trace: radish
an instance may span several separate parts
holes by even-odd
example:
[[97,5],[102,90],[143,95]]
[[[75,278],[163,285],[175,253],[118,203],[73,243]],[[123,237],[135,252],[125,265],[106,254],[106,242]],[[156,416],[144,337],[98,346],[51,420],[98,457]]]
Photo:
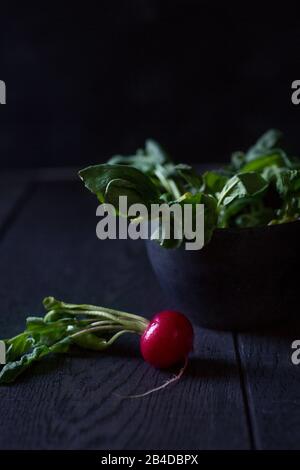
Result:
[[161,390],[181,378],[186,369],[188,362],[188,356],[193,348],[193,341],[194,337],[193,328],[186,316],[179,312],[170,310],[167,310],[157,313],[145,328],[142,334],[140,342],[140,349],[144,360],[154,367],[162,369],[168,368],[181,362],[185,362],[177,374],[163,384],[157,387],[140,394],[125,396],[121,398],[139,398],[144,397],[154,392]]
[[155,315],[145,330],[141,338],[140,345],[142,355],[145,361],[157,368],[167,368],[176,364],[181,361],[186,359],[188,355],[193,348],[193,329],[191,323],[182,313],[176,311],[166,310]]
[[168,380],[163,384],[144,393],[135,395],[128,396],[127,398],[139,398],[144,397],[154,392],[161,390],[181,378],[186,369],[188,362],[188,354],[192,351],[194,334],[192,325],[185,315],[179,312],[170,310],[166,310],[156,314],[147,327],[142,335],[140,342],[140,347],[142,355],[145,361],[157,368],[168,368],[184,360],[184,365],[174,377]]
[[47,313],[43,318],[37,317],[28,317],[25,331],[19,335],[5,341],[7,348],[7,363],[0,371],[0,383],[9,383],[13,381],[34,362],[40,360],[48,354],[72,352],[72,347],[75,345],[81,348],[97,351],[103,351],[110,347],[121,335],[128,333],[140,334],[140,350],[145,361],[156,368],[168,368],[181,362],[185,363],[178,374],[162,385],[145,393],[128,397],[133,398],[145,396],[155,391],[160,390],[181,377],[187,366],[189,354],[193,348],[193,328],[189,320],[180,312],[169,310],[162,311],[156,314],[151,321],[141,316],[126,312],[98,306],[85,304],[71,304],[58,300],[53,297],[46,297],[43,302]]

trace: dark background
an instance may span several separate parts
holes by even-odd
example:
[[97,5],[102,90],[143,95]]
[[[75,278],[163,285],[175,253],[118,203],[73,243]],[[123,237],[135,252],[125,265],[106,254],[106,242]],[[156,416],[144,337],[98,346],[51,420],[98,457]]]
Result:
[[109,0],[97,2],[97,6],[88,2],[75,4],[45,2],[42,7],[32,7],[26,2],[1,6],[0,29],[0,78],[7,83],[7,105],[0,107],[0,167],[19,167],[80,165],[101,161],[116,153],[127,154],[142,146],[146,137],[153,137],[163,144],[177,161],[201,162],[226,160],[232,150],[246,148],[261,133],[269,127],[282,128],[292,151],[300,153],[298,124],[300,115],[300,108],[291,103],[291,82],[299,78],[300,18],[294,6],[263,2],[258,6],[243,2],[238,5],[222,2],[187,0]]

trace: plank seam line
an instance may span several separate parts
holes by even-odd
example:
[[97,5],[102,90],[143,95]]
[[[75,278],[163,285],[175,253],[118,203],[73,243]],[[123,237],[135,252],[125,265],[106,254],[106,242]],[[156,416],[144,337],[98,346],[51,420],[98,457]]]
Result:
[[241,386],[242,395],[245,412],[247,425],[248,428],[249,438],[251,450],[256,450],[257,448],[254,432],[254,428],[252,415],[250,407],[250,402],[247,390],[246,379],[243,368],[242,361],[239,349],[238,333],[233,333],[233,337],[234,345],[237,361],[237,365],[239,373]]
[[0,224],[0,242],[2,242],[8,232],[18,218],[20,214],[25,207],[35,191],[37,184],[34,182],[29,182],[21,193],[16,200],[12,207],[4,218]]

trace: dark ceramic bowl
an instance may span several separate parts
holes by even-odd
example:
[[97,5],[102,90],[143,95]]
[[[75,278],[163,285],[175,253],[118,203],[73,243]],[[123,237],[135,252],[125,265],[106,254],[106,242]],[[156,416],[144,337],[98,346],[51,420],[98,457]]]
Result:
[[289,319],[298,309],[298,294],[300,290],[299,276],[300,266],[300,222],[256,228],[240,229],[216,229],[211,242],[200,251],[188,251],[183,248],[171,250],[163,249],[156,242],[147,241],[147,249],[150,260],[160,283],[168,295],[171,307],[184,312],[196,324],[215,329],[246,330],[268,326]]

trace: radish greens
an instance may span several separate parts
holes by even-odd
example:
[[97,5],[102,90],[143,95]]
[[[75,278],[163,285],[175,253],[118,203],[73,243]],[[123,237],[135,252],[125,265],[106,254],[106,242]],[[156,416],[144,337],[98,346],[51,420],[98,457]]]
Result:
[[[175,203],[204,204],[205,243],[209,242],[216,228],[224,228],[235,227],[239,228],[261,226],[296,221],[300,216],[300,160],[287,154],[278,144],[282,134],[277,130],[272,129],[267,132],[246,152],[237,151],[232,154],[230,164],[224,168],[199,174],[187,164],[175,164],[161,147],[155,142],[151,140],[146,141],[145,149],[141,149],[131,156],[114,156],[107,163],[89,167],[80,171],[79,175],[88,189],[98,197],[99,201],[111,203],[118,211],[118,199],[120,195],[128,196],[128,203],[142,202],[148,207],[153,203],[167,203],[171,205]],[[160,238],[158,243],[167,248],[174,248],[179,246],[178,240],[166,240]]]

